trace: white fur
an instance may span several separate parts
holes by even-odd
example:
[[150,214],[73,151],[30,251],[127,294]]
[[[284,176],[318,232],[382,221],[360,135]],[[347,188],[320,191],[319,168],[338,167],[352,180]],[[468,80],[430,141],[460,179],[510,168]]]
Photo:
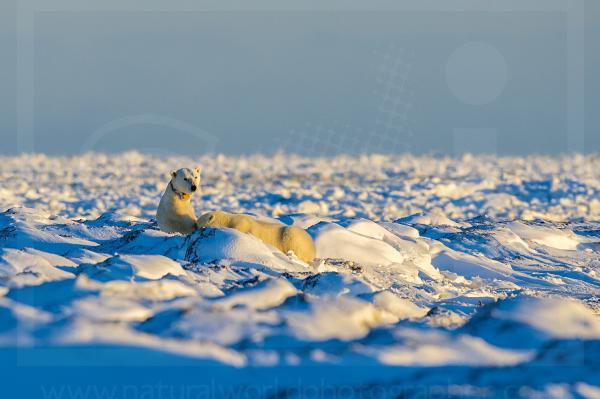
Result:
[[[183,168],[171,173],[171,179],[165,190],[159,204],[156,216],[159,228],[163,231],[171,233],[177,233],[188,234],[192,232],[196,229],[196,216],[193,208],[190,202],[191,196],[195,193],[200,191],[200,167],[193,169]],[[192,190],[195,186],[196,190]]]
[[300,259],[307,263],[311,263],[315,257],[315,245],[311,236],[304,230],[295,226],[289,226],[279,223],[272,223],[258,220],[247,215],[239,214],[234,214],[218,211],[203,214],[197,221],[198,227],[226,227],[235,229],[239,231],[253,235],[264,242],[275,247],[285,253],[292,251]]

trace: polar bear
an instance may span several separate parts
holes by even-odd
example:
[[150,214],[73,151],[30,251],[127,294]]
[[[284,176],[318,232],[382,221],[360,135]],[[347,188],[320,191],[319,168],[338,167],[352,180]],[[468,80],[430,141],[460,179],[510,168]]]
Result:
[[260,221],[247,215],[227,213],[220,211],[215,211],[201,215],[197,222],[197,227],[226,227],[235,229],[245,233],[251,234],[268,244],[273,246],[285,253],[291,250],[298,258],[307,263],[311,263],[315,257],[315,246],[312,238],[304,229],[294,226],[288,226],[283,224]]
[[192,232],[196,229],[196,222],[197,218],[190,202],[191,196],[200,189],[200,177],[201,167],[193,169],[183,168],[171,173],[171,179],[165,190],[158,207],[156,217],[159,228],[163,231],[171,233],[178,232],[176,233],[188,234]]

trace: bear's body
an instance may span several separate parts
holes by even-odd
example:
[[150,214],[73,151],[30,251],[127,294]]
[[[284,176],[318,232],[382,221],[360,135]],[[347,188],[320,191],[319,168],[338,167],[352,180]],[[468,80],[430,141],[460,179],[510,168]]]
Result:
[[197,221],[198,227],[226,227],[235,229],[242,232],[251,234],[268,244],[273,246],[285,253],[291,250],[298,258],[307,263],[313,262],[315,255],[315,246],[312,237],[304,230],[295,226],[288,226],[283,224],[260,221],[246,215],[238,214],[234,214],[218,211],[203,214]]
[[172,172],[172,178],[167,187],[160,201],[157,211],[156,217],[159,228],[163,231],[170,233],[177,233],[188,234],[192,232],[196,229],[196,216],[190,201],[192,194],[200,187],[200,168],[192,169],[181,169],[176,172]]

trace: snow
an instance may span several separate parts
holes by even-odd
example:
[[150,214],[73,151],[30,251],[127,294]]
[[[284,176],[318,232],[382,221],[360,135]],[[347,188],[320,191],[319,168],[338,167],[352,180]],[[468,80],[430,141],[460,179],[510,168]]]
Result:
[[340,259],[366,265],[376,265],[387,266],[396,263],[401,264],[404,260],[403,255],[381,239],[374,238],[371,236],[358,233],[348,228],[344,228],[334,223],[323,222],[309,229],[315,240],[316,256],[322,259],[330,258],[335,259]]
[[417,320],[426,315],[429,309],[420,307],[407,299],[401,298],[388,291],[382,291],[374,295],[372,302],[376,307],[389,313],[395,317],[396,321],[408,319]]
[[573,251],[577,250],[580,241],[576,238],[574,234],[570,234],[562,231],[557,231],[556,229],[540,227],[532,227],[516,221],[508,224],[508,228],[521,238],[521,239],[535,242],[544,246],[561,250],[566,250]]
[[305,311],[292,311],[287,314],[286,319],[292,334],[301,339],[309,341],[320,341],[334,339],[345,341],[354,340],[366,336],[373,327],[392,322],[394,318],[388,318],[369,302],[356,298],[343,296],[335,298],[321,298],[312,302],[309,309]]
[[105,282],[120,280],[138,281],[153,280],[161,279],[169,274],[176,276],[185,275],[185,272],[178,263],[166,257],[159,255],[117,255],[102,262],[90,265],[82,265],[82,272],[94,279]]
[[297,294],[296,288],[286,280],[278,278],[277,279],[269,278],[259,283],[252,287],[237,290],[231,295],[216,299],[213,303],[216,308],[223,310],[228,310],[236,306],[245,306],[254,309],[263,310],[279,306],[288,298]]
[[402,345],[394,345],[380,349],[376,347],[370,349],[366,352],[373,352],[383,363],[394,365],[428,366],[451,365],[475,365],[480,366],[484,365],[505,366],[518,364],[531,359],[533,352],[508,350],[495,347],[480,338],[464,335],[451,335],[438,332],[426,332],[415,330],[407,329],[396,331],[395,338],[401,341]]
[[60,256],[29,248],[22,250],[7,248],[0,248],[0,285],[5,285],[9,287],[18,287],[28,285],[37,285],[47,281],[52,281],[75,277],[72,273],[62,270],[56,266],[64,266],[69,267],[77,265],[70,260]]
[[[597,397],[600,390],[600,251],[600,159],[596,156],[505,158],[474,155],[458,159],[423,156],[376,156],[313,158],[286,155],[235,157],[215,156],[162,158],[136,153],[116,155],[88,154],[70,158],[39,155],[0,158],[0,319],[0,348],[44,348],[48,349],[117,347],[112,355],[46,358],[34,351],[28,358],[44,363],[103,364],[111,360],[133,364],[154,353],[169,354],[173,364],[221,365],[224,384],[294,384],[289,375],[317,383],[322,376],[357,391],[373,384],[391,389],[403,380],[409,398],[419,386],[443,388],[446,396],[503,397],[508,384],[522,397]],[[153,216],[171,169],[202,164],[202,192],[191,199],[198,214],[216,209],[244,213],[305,228],[316,242],[317,259],[310,265],[251,236],[228,228],[206,228],[186,236],[159,232]],[[257,366],[269,370],[265,375],[251,374]]]
[[545,298],[523,297],[518,300],[509,300],[502,303],[493,311],[493,316],[498,319],[526,324],[552,338],[575,338],[600,339],[600,319],[586,307],[577,301],[557,298]]

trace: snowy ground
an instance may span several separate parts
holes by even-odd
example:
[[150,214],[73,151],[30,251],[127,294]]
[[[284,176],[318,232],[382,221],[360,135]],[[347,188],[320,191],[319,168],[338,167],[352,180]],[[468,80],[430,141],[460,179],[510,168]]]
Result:
[[[134,153],[112,156],[92,154],[67,159],[37,155],[0,158],[0,347],[17,349],[20,367],[62,366],[143,365],[148,362],[216,367],[212,380],[240,386],[276,384],[247,396],[294,397],[600,397],[600,156],[503,158],[485,157],[444,158],[367,156],[359,158],[245,157],[158,158]],[[306,228],[316,241],[318,259],[310,266],[267,246],[255,238],[227,229],[204,229],[186,237],[158,232],[153,216],[172,168],[203,166],[202,193],[192,199],[198,214],[217,209],[249,213]]]

